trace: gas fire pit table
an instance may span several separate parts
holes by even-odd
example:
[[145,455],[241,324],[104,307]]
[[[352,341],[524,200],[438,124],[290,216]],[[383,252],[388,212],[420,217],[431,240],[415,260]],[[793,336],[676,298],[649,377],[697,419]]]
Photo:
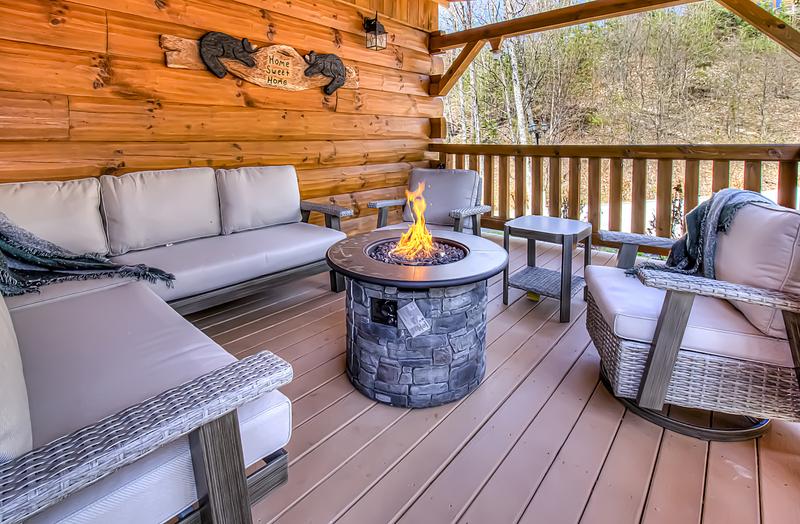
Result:
[[477,236],[447,231],[435,231],[433,240],[440,252],[425,260],[401,263],[388,257],[387,244],[398,241],[403,230],[379,230],[341,240],[327,251],[327,259],[331,268],[345,277],[347,324],[347,373],[354,386],[369,398],[395,406],[418,408],[435,406],[462,398],[476,388],[484,376],[487,290],[487,279],[503,271],[507,264],[508,253],[495,243]]

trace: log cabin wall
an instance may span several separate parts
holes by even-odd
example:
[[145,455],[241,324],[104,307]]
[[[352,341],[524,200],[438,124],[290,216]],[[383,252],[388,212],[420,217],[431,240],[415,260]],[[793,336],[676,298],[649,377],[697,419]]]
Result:
[[[293,164],[298,171],[302,197],[352,206],[357,215],[342,225],[350,232],[372,229],[375,217],[365,205],[369,200],[402,196],[409,169],[424,163],[431,130],[430,119],[442,116],[442,100],[427,95],[430,74],[440,65],[427,52],[427,30],[436,26],[436,4],[428,0],[385,1],[375,0],[72,0],[0,0],[0,181],[55,180],[143,170],[199,166],[224,167]],[[256,86],[231,76],[220,80],[207,71],[166,68],[159,37],[162,33],[197,39],[208,31],[222,31],[258,45],[285,44],[304,54],[311,50],[339,55],[346,64],[359,68],[360,88],[340,90],[328,97],[319,88],[294,92]],[[390,46],[381,53],[365,49],[362,20],[378,7],[389,36]]]

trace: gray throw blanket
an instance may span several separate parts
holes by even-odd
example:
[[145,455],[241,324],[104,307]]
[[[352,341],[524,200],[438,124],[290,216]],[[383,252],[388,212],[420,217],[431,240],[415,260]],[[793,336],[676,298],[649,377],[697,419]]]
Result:
[[93,279],[113,277],[131,278],[151,282],[164,281],[169,288],[173,285],[174,275],[142,264],[133,266],[118,264],[99,254],[75,254],[35,235],[13,223],[6,215],[0,212],[0,293],[5,296],[19,295],[31,292],[38,292],[41,286],[64,281]]
[[715,276],[714,265],[718,234],[727,232],[733,221],[737,212],[745,205],[756,203],[775,205],[771,200],[758,193],[743,190],[727,188],[713,194],[710,199],[702,203],[686,215],[686,233],[676,241],[671,249],[665,265],[649,263],[640,264],[628,272],[635,273],[638,268],[656,269],[687,274],[693,274],[714,280]]

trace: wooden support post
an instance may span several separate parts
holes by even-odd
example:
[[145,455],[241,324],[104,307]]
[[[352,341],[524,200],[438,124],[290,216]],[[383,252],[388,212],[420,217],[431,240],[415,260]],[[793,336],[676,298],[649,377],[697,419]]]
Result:
[[713,160],[712,181],[712,191],[717,192],[730,186],[730,161],[726,160]]
[[646,206],[647,166],[647,159],[633,159],[632,186],[632,202],[631,231],[635,233],[644,233],[646,220]]
[[572,219],[578,219],[580,212],[580,199],[581,165],[581,159],[573,157],[569,159],[568,168],[568,217]]
[[696,207],[697,207],[699,200],[699,169],[700,165],[698,160],[686,160],[685,163],[684,186],[684,215]]
[[660,237],[671,238],[671,233],[672,181],[673,163],[671,159],[659,159],[657,165],[657,182],[656,205],[656,235]]
[[800,32],[779,18],[770,13],[756,3],[751,0],[718,0],[718,2],[760,31],[798,58],[800,58]]
[[555,217],[561,217],[561,161],[560,157],[551,157],[549,160],[549,192],[548,199],[549,215]]
[[480,51],[485,43],[485,40],[479,40],[467,43],[448,69],[436,82],[432,78],[429,88],[429,94],[432,96],[446,96]]
[[600,158],[588,158],[588,219],[592,226],[593,231],[596,232],[600,230],[601,214],[601,183]]
[[[494,200],[494,157],[488,154],[483,156],[484,169],[483,180],[483,190],[484,194],[483,201],[484,205],[488,205],[494,210],[495,203]],[[493,214],[493,210],[489,212],[490,216]]]
[[609,230],[617,231],[621,230],[622,200],[623,174],[623,162],[622,158],[610,158],[610,165],[609,200]]
[[252,524],[252,517],[237,413],[235,410],[204,425],[190,434],[190,447],[202,523],[217,524]]
[[532,199],[531,204],[532,208],[531,210],[533,215],[541,215],[543,211],[543,180],[542,157],[532,157],[531,162],[531,191]]
[[525,215],[526,208],[526,204],[529,200],[528,189],[526,182],[526,157],[514,156],[515,168],[514,199],[514,217],[519,217]]
[[669,384],[694,300],[694,294],[690,293],[668,290],[666,294],[656,328],[651,349],[647,359],[640,384],[637,400],[639,406],[646,409],[661,410],[664,404]]
[[761,192],[762,178],[762,161],[746,161],[744,165],[744,189],[756,192]]
[[797,209],[798,166],[798,162],[796,161],[783,161],[779,163],[778,186],[778,204],[790,208]]
[[498,214],[501,219],[506,219],[510,216],[509,211],[509,160],[509,156],[499,156],[499,178],[498,191],[499,195],[498,202],[499,210]]

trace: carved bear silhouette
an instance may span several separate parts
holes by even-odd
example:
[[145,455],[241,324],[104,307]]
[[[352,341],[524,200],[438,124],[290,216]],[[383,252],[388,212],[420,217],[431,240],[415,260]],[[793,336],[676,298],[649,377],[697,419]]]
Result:
[[318,54],[311,50],[307,55],[303,57],[308,66],[304,72],[305,76],[309,77],[319,74],[332,79],[324,88],[325,95],[332,95],[339,87],[343,86],[346,80],[346,69],[343,63],[339,57],[333,54]]
[[208,32],[199,40],[199,48],[201,59],[208,69],[219,78],[225,77],[228,71],[220,60],[221,58],[234,59],[250,67],[255,67],[255,60],[250,55],[256,51],[254,47],[246,38],[239,40],[224,33],[218,32]]

